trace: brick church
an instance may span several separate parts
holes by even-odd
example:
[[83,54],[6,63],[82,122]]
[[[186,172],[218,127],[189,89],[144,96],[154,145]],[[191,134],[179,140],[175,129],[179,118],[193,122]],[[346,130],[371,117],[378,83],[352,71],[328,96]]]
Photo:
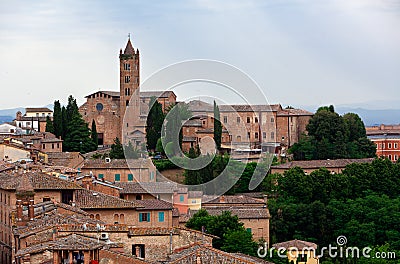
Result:
[[139,49],[134,48],[129,38],[124,50],[121,49],[119,54],[120,74],[120,91],[97,91],[86,96],[86,101],[79,109],[84,120],[90,125],[93,119],[95,121],[99,139],[99,145],[111,145],[116,137],[130,141],[137,146],[141,146],[145,141],[145,131],[146,115],[148,111],[148,105],[152,96],[157,97],[164,110],[170,105],[176,103],[176,96],[172,91],[162,92],[163,91],[140,92],[140,60]]

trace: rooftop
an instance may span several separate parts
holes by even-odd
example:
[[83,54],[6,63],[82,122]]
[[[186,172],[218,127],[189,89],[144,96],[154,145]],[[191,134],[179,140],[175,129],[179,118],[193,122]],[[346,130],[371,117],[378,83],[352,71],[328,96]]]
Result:
[[25,109],[26,113],[30,113],[43,112],[53,112],[53,111],[46,107],[39,107],[37,108],[27,108]]
[[141,205],[133,201],[129,201],[118,198],[117,197],[85,189],[80,189],[75,192],[75,202],[77,207],[84,209],[103,208],[101,209],[118,208],[129,208],[133,209],[137,207],[141,207]]
[[281,248],[289,249],[292,248],[296,248],[299,250],[303,250],[303,248],[312,248],[317,249],[317,244],[310,242],[300,240],[294,239],[296,240],[292,240],[274,244],[272,246],[276,248],[276,249]]

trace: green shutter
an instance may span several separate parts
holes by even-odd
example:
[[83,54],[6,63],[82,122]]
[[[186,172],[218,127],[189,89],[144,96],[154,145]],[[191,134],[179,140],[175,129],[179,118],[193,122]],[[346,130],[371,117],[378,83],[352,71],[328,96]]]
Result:
[[142,222],[143,221],[142,217],[142,213],[139,213],[139,222]]
[[147,222],[150,222],[150,213],[147,213]]
[[115,174],[115,181],[120,181],[120,174]]
[[133,181],[133,174],[128,174],[128,181]]
[[99,174],[98,177],[99,179],[103,179],[104,178],[104,174]]
[[159,215],[159,222],[164,222],[164,212],[159,212],[158,217]]
[[180,195],[180,202],[184,202],[184,195]]
[[252,232],[252,229],[251,228],[247,228],[246,231],[250,233]]

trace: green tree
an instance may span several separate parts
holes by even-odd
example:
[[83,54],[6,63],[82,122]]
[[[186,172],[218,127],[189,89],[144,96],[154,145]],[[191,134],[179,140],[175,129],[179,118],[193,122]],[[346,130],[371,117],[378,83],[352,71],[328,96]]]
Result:
[[214,102],[214,139],[217,149],[220,150],[221,148],[222,130],[222,126],[220,120],[220,113],[219,108],[215,101]]
[[61,124],[62,126],[62,130],[61,135],[63,139],[65,139],[67,134],[67,126],[68,122],[66,110],[65,106],[63,106],[61,110],[61,114],[62,120]]
[[109,154],[109,157],[113,159],[124,159],[125,157],[123,146],[119,138],[118,137],[114,139],[114,143],[111,146],[111,150]]
[[162,138],[158,138],[156,146],[156,151],[162,154],[166,154],[165,153],[162,143]]
[[47,132],[54,133],[54,130],[53,123],[49,116],[47,116],[46,119],[46,126],[45,131]]
[[223,241],[223,245],[221,246],[221,250],[228,252],[235,253],[241,253],[253,256],[256,256],[256,252],[258,247],[257,243],[253,240],[252,233],[248,231],[243,228],[241,228],[241,229],[229,232],[224,234]]
[[67,133],[64,142],[64,146],[66,151],[78,151],[82,153],[86,153],[98,149],[91,138],[91,133],[87,123],[83,120],[79,112],[74,112],[72,117],[69,122],[67,128]]
[[165,131],[162,131],[162,139],[167,143],[165,149],[166,153],[168,153],[167,148],[168,144],[172,145],[168,149],[170,150],[172,155],[177,155],[181,149],[183,136],[182,133],[182,122],[189,119],[192,115],[189,109],[187,104],[183,103],[177,103],[179,104],[172,105],[167,109],[168,113],[166,116],[166,127]]
[[147,149],[150,150],[155,150],[156,148],[158,139],[161,137],[161,131],[164,120],[164,114],[162,110],[162,105],[157,101],[156,97],[151,97],[149,104],[149,108],[151,105],[151,108],[147,117],[146,126],[146,137]]
[[91,138],[93,142],[97,149],[98,143],[98,136],[96,124],[94,120],[92,120],[91,131]]
[[63,137],[63,124],[62,111],[60,103],[57,99],[54,103],[53,119],[54,133],[56,137]]

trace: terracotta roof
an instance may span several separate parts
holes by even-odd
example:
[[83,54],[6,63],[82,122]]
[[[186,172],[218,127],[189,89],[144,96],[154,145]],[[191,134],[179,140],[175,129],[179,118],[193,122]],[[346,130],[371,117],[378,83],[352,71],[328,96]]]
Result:
[[19,227],[14,229],[14,233],[19,235],[21,238],[29,236],[36,233],[44,230],[56,228],[61,225],[76,225],[80,227],[84,224],[93,225],[104,225],[105,223],[99,220],[94,219],[90,218],[86,215],[78,213],[69,215],[60,213],[54,210],[43,214],[31,221],[27,223],[27,226]]
[[299,109],[283,109],[278,111],[277,116],[312,116],[315,115],[311,112],[305,110]]
[[51,241],[34,245],[20,250],[16,252],[16,257],[20,257],[29,254],[38,253],[47,250],[93,250],[102,248],[106,244],[96,239],[76,234],[71,234],[65,237],[58,237],[55,241]]
[[129,208],[133,209],[141,205],[133,201],[129,201],[118,198],[114,196],[109,195],[85,189],[80,189],[75,192],[75,201],[77,207],[84,209],[100,208],[104,209],[113,208]]
[[21,183],[21,180],[27,184],[31,184],[34,190],[50,190],[81,189],[81,187],[74,183],[40,172],[29,172],[20,174],[19,172],[11,172],[6,172],[0,173],[0,189],[16,190]]
[[196,142],[196,137],[192,137],[184,136],[183,137],[182,141],[185,142]]
[[133,183],[127,182],[116,182],[115,185],[123,189],[119,192],[122,194],[142,194],[146,193],[157,194],[172,194],[178,187],[179,186],[175,183],[163,182],[147,182],[137,183],[131,182]]
[[245,195],[224,195],[213,198],[213,196],[210,196],[204,195],[202,201],[203,199],[203,204],[207,205],[208,204],[259,204],[263,204],[265,203],[263,199],[259,199],[255,198]]
[[264,260],[242,254],[235,254],[229,253],[213,248],[209,245],[204,245],[197,243],[183,248],[174,250],[175,253],[169,256],[170,261],[165,262],[172,264],[195,263],[213,263],[226,263],[249,264],[273,264],[273,263],[265,261]]
[[297,240],[292,240],[274,244],[272,246],[276,248],[276,249],[283,248],[288,249],[292,248],[296,248],[299,250],[303,250],[303,248],[310,248],[317,249],[317,244],[310,242],[299,240],[295,239]]
[[142,207],[138,207],[137,210],[172,210],[173,208],[172,204],[168,202],[156,199],[147,199],[143,200],[137,200],[136,203]]
[[281,106],[278,104],[274,104],[276,105],[221,105],[219,106],[220,112],[260,112],[258,111],[267,112],[275,112],[281,109]]
[[140,97],[143,98],[149,98],[155,96],[153,97],[160,98],[167,98],[171,95],[175,96],[176,97],[175,93],[172,91],[144,91],[140,92]]
[[0,172],[13,169],[14,167],[15,169],[15,165],[11,163],[3,161],[0,160]]
[[228,207],[224,206],[206,207],[201,207],[206,210],[210,215],[220,215],[225,211],[230,211],[232,215],[236,215],[240,219],[267,219],[271,217],[267,208],[259,207]]
[[179,217],[180,215],[178,208],[173,208],[173,211],[172,216],[175,217]]
[[185,121],[183,124],[183,126],[188,127],[202,127],[202,121],[199,119],[192,119]]
[[147,168],[154,167],[153,163],[152,163],[151,159],[132,159],[128,160],[122,159],[113,159],[109,162],[104,161],[106,160],[99,159],[95,160],[91,160],[89,159],[84,162],[83,168],[85,169],[94,168],[98,169],[99,168],[107,168],[111,169],[122,168]]
[[26,113],[39,112],[53,112],[53,111],[46,107],[40,107],[36,108],[27,108],[25,109]]
[[63,142],[63,140],[56,138],[44,138],[46,139],[41,139],[41,143],[56,143]]
[[188,191],[188,198],[202,198],[203,194],[203,192],[201,191]]
[[299,161],[293,161],[278,165],[274,166],[271,166],[271,169],[288,169],[296,167],[299,167],[304,169],[319,168],[343,168],[350,164],[355,163],[370,163],[375,159],[373,158],[366,158],[364,159],[348,159],[326,160],[321,160]]

